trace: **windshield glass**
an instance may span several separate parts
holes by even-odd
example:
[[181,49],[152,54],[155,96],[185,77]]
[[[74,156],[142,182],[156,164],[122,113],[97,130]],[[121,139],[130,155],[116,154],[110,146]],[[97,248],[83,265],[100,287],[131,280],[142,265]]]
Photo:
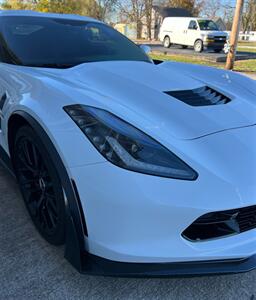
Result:
[[200,30],[213,31],[219,31],[219,29],[216,23],[210,20],[198,20],[198,25],[199,23]]
[[120,33],[108,26],[101,23],[75,20],[39,17],[1,17],[0,28],[0,44],[3,56],[2,61],[10,63],[28,66],[51,67],[69,67],[83,63],[89,62],[123,60],[136,61],[142,61],[151,62],[146,54],[136,45]]

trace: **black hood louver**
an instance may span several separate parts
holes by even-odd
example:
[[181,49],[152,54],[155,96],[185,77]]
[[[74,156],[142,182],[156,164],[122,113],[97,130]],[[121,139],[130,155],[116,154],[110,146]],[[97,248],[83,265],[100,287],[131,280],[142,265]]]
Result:
[[170,91],[164,92],[164,93],[177,99],[189,105],[194,106],[204,106],[217,105],[226,104],[231,101],[231,99],[219,92],[207,86],[206,86],[192,90],[174,91]]

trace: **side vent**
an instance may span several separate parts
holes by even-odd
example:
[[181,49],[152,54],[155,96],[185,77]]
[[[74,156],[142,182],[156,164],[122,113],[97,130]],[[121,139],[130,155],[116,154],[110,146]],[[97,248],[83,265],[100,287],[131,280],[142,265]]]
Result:
[[194,106],[203,106],[218,105],[225,104],[229,103],[232,100],[219,92],[207,86],[204,86],[204,87],[192,90],[174,91],[170,91],[164,92],[164,93],[177,99],[189,105]]
[[7,94],[5,93],[1,96],[0,101],[0,110],[2,110],[5,103],[7,99]]

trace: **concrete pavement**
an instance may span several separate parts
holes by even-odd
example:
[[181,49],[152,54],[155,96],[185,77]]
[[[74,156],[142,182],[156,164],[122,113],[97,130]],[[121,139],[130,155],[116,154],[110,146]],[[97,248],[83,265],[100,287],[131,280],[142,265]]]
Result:
[[99,277],[80,275],[66,261],[63,257],[63,248],[58,248],[48,245],[39,235],[33,226],[26,211],[16,184],[0,165],[0,300],[9,300],[16,299],[20,300],[35,299],[112,299],[148,299],[194,299],[199,300],[203,299],[220,300],[230,299],[235,300],[256,300],[256,271],[240,275],[175,279],[132,279]]

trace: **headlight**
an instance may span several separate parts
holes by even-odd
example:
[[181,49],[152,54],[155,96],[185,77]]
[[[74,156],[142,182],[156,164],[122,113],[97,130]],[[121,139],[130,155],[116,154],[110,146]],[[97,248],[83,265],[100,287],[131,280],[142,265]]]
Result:
[[212,35],[207,35],[207,39],[210,40],[214,40],[215,37]]
[[197,173],[181,160],[174,154],[150,137],[136,128],[111,113],[104,110],[88,106],[79,105],[65,106],[64,109],[100,153],[110,162],[122,168],[146,174],[171,178],[190,180],[194,180],[198,177]]

